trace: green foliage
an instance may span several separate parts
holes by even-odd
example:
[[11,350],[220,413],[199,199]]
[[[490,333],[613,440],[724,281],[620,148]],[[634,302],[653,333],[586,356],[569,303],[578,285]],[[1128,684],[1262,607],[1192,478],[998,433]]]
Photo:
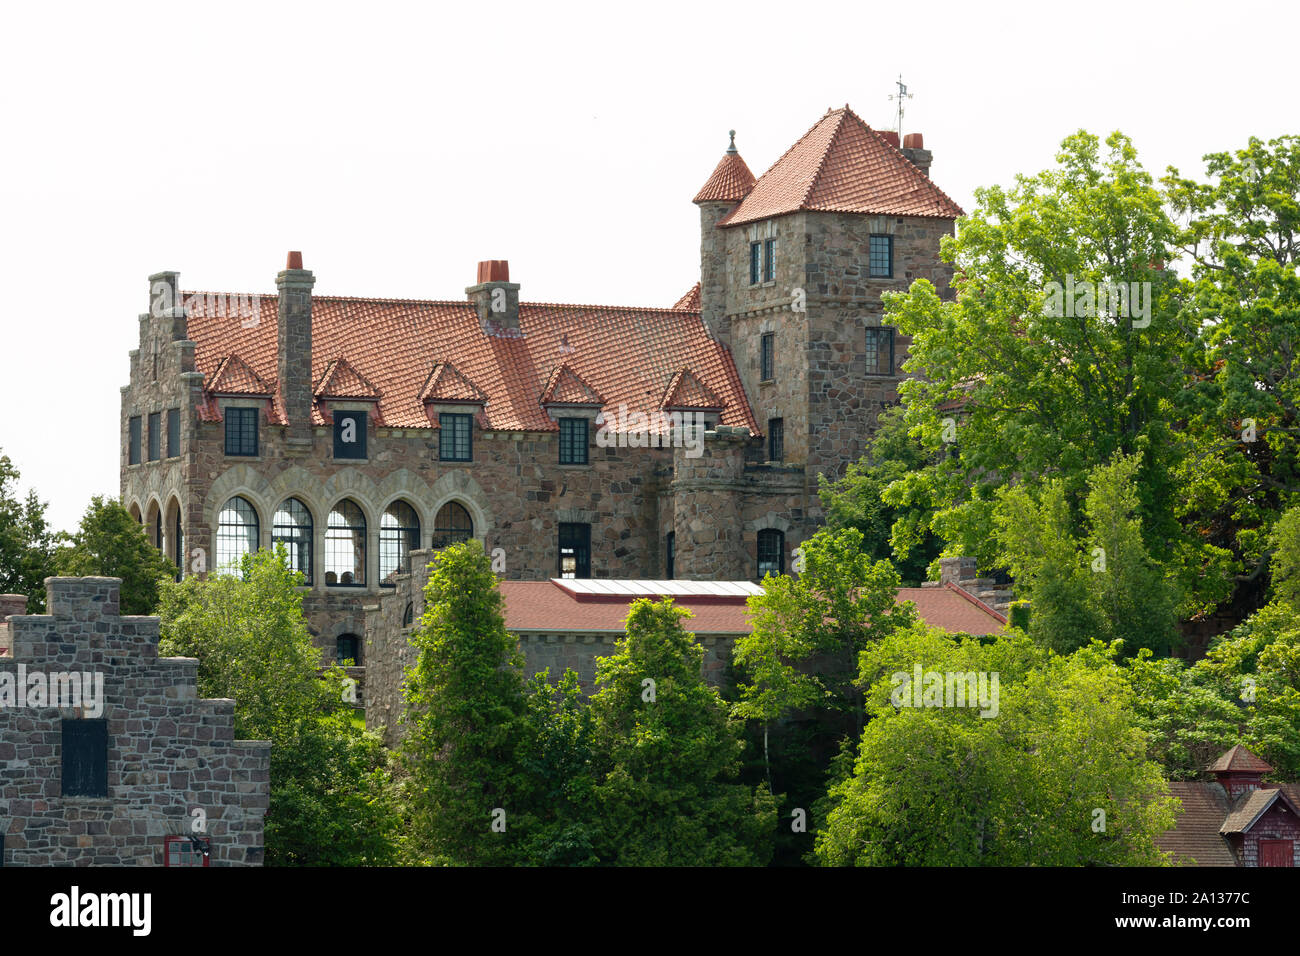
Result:
[[1295,507],[1283,514],[1274,527],[1272,536],[1273,550],[1271,569],[1272,573],[1272,586],[1277,600],[1300,613],[1300,507]]
[[720,696],[701,677],[703,651],[680,622],[689,613],[674,607],[670,599],[657,604],[643,599],[633,603],[616,654],[599,659],[597,678],[600,689],[592,699],[597,774],[595,789],[602,826],[599,854],[603,862],[625,865],[762,865],[771,853],[771,833],[776,823],[773,801],[764,790],[735,782],[743,745]]
[[[817,836],[816,856],[824,865],[1149,865],[1163,861],[1153,840],[1174,821],[1174,803],[1157,765],[1146,757],[1146,737],[1130,713],[1134,694],[1124,672],[1113,662],[1114,649],[1096,643],[1067,657],[1050,654],[1017,633],[990,642],[957,638],[922,626],[895,632],[862,654],[861,671],[871,717],[862,737],[853,773],[832,786],[827,824]],[[897,694],[917,664],[925,671],[998,674],[998,708],[908,706]],[[1105,811],[1105,830],[1096,830],[1097,810]]]
[[21,476],[7,456],[0,455],[0,593],[25,594],[28,598],[27,613],[42,613],[45,608],[44,578],[54,574],[54,556],[56,547],[61,537],[52,530],[45,517],[46,503],[40,501],[34,489],[30,490],[24,502],[18,499],[15,487]]
[[174,580],[177,568],[150,543],[144,529],[119,502],[95,495],[81,520],[78,530],[72,537],[70,546],[60,548],[55,557],[57,574],[68,576],[104,576],[121,578],[121,613],[125,615],[152,615],[158,606],[160,583]]
[[[472,540],[440,550],[425,589],[425,614],[410,638],[419,655],[406,681],[408,734],[402,747],[410,778],[411,811],[421,852],[460,865],[505,865],[520,860],[519,842],[531,799],[532,784],[523,766],[522,744],[527,738],[527,704],[524,693],[523,658],[505,626],[502,601],[489,558],[478,541]],[[492,829],[494,822],[504,822],[504,831]]]
[[353,708],[346,703],[343,672],[336,667],[321,675],[319,650],[314,646],[302,613],[301,575],[291,570],[282,544],[274,552],[260,551],[243,557],[240,577],[223,575],[162,582],[159,612],[161,619],[160,654],[198,658],[198,693],[207,698],[234,698],[236,738],[271,740],[271,800],[265,823],[266,862],[270,865],[383,865],[396,861],[394,833],[400,817],[384,750],[378,738],[353,725]]

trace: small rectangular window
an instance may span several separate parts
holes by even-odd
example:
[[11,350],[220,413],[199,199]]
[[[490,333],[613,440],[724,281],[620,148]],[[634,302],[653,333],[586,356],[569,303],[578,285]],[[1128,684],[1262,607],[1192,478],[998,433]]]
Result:
[[893,237],[889,235],[873,235],[869,236],[869,273],[871,277],[891,278],[893,274]]
[[64,797],[73,796],[104,797],[108,795],[107,775],[108,751],[107,721],[103,719],[66,719],[62,722],[62,793]]
[[764,333],[760,339],[760,381],[770,381],[774,379],[774,355],[775,333]]
[[764,262],[763,267],[764,281],[773,281],[775,278],[775,255],[776,239],[767,239],[764,243]]
[[229,407],[224,410],[225,434],[225,454],[229,456],[256,456],[258,452],[258,422],[259,410],[255,408],[243,408]]
[[675,571],[675,532],[668,532],[666,536],[665,547],[665,576],[667,580],[673,580]]
[[129,422],[128,464],[135,465],[141,463],[142,420],[140,416],[131,416]]
[[559,528],[559,578],[591,578],[590,547],[591,525],[586,523],[560,523]]
[[761,266],[762,244],[758,242],[753,242],[750,246],[750,285],[759,285],[761,273]]
[[170,409],[167,413],[167,458],[180,456],[180,409]]
[[151,462],[161,459],[161,413],[150,413],[148,417],[148,457]]
[[367,413],[360,411],[339,411],[333,413],[334,423],[334,459],[365,459],[367,455],[366,447],[367,441],[366,429]]
[[209,867],[210,851],[210,844],[203,836],[173,835],[164,838],[164,867]]
[[472,426],[473,416],[468,414],[458,414],[444,413],[439,415],[440,433],[440,459],[444,461],[472,461]]
[[783,461],[783,418],[774,418],[769,420],[768,425],[769,449],[769,460],[775,462]]
[[758,578],[761,580],[768,575],[779,575],[784,573],[784,532],[774,529],[765,529],[758,532],[757,547]]
[[867,327],[866,332],[866,374],[890,376],[894,374],[894,329],[890,327]]
[[563,464],[587,464],[589,444],[588,435],[588,420],[584,418],[564,418],[559,420],[560,430],[560,439],[559,462]]

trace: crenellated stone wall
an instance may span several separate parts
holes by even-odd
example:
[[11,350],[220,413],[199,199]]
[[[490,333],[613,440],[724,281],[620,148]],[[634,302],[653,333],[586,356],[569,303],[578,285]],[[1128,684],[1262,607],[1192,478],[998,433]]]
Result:
[[[10,617],[12,654],[0,659],[0,831],[4,836],[4,865],[162,865],[166,837],[197,835],[210,841],[210,866],[260,865],[263,858],[263,819],[269,805],[270,742],[234,740],[234,700],[200,700],[196,694],[197,660],[157,657],[158,617],[119,617],[120,578],[47,578],[49,614]],[[107,736],[107,796],[75,796],[63,794],[63,722],[87,719],[105,721]],[[13,697],[20,673],[30,682],[34,674],[47,683],[55,675],[90,675],[94,682],[102,681],[102,697],[63,700]],[[200,811],[204,829],[195,832],[195,811]]]

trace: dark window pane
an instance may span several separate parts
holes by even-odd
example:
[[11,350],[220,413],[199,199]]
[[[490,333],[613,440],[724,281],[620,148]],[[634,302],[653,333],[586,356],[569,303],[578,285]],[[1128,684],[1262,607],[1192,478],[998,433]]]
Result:
[[775,253],[776,239],[769,239],[764,242],[764,281],[771,281],[775,279]]
[[761,336],[760,363],[761,367],[760,376],[761,380],[768,381],[774,379],[774,347],[775,333],[766,333]]
[[339,459],[366,459],[366,430],[367,412],[334,412],[334,458]]
[[354,665],[360,665],[359,652],[360,642],[356,635],[346,634],[336,638],[336,661],[341,664],[350,660]]
[[769,444],[769,460],[776,462],[783,461],[783,418],[775,418],[768,421]]
[[871,277],[892,277],[893,273],[892,265],[893,237],[888,235],[871,235],[869,239],[869,273]]
[[224,412],[225,428],[225,454],[233,456],[256,456],[258,452],[258,422],[259,410],[254,408],[226,408]]
[[778,530],[766,529],[758,532],[758,576],[760,580],[768,574],[784,574],[784,533]]
[[565,418],[560,420],[560,464],[588,464],[588,420],[581,418]]
[[413,508],[405,501],[396,501],[388,507],[381,519],[380,538],[380,584],[391,585],[390,576],[397,573],[405,574],[410,572],[410,551],[418,549],[420,538],[420,522]]
[[227,501],[219,514],[216,544],[217,560],[215,570],[238,573],[243,555],[257,550],[259,546],[259,519],[251,503],[242,497],[236,496]]
[[413,602],[408,602],[404,611],[402,625],[404,627],[409,627],[413,625],[414,613],[414,607]]
[[758,284],[760,280],[761,258],[761,244],[756,242],[751,244],[750,249],[750,285]]
[[180,456],[180,409],[170,409],[167,413],[167,458]]
[[472,415],[444,413],[439,415],[440,433],[440,459],[446,461],[472,461]]
[[62,720],[62,796],[106,797],[108,793],[107,774],[108,740],[106,719]]
[[290,568],[303,574],[305,584],[312,585],[313,521],[311,513],[303,502],[295,498],[288,498],[280,505],[273,518],[272,544],[283,543],[288,554]]
[[467,540],[473,536],[473,523],[468,511],[460,504],[453,501],[442,506],[435,517],[435,525],[431,547],[438,549]]
[[559,527],[559,578],[587,578],[591,577],[590,552],[590,541],[591,525],[586,523],[561,523]]
[[670,532],[666,535],[665,550],[665,570],[666,578],[670,580],[674,579],[675,567],[675,532]]
[[139,464],[141,460],[142,420],[140,416],[132,416],[129,420],[129,443],[128,463],[132,465]]
[[894,375],[894,362],[893,327],[868,327],[866,331],[866,373],[876,375]]
[[150,413],[148,417],[148,456],[150,461],[155,461],[161,459],[161,413]]
[[185,556],[182,513],[179,506],[176,510],[174,528],[174,562],[177,568],[176,580],[181,580],[184,574],[185,562]]

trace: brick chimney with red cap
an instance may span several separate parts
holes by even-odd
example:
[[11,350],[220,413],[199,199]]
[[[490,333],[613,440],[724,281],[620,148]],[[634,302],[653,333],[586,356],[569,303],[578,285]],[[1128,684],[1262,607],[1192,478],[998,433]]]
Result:
[[277,371],[279,391],[288,421],[286,440],[286,452],[296,455],[309,454],[312,449],[312,430],[311,413],[313,397],[312,364],[312,291],[315,276],[303,268],[302,252],[290,251],[288,255],[285,269],[277,275],[278,307]]
[[924,147],[923,135],[919,133],[908,133],[903,138],[903,145],[901,150],[906,158],[921,172],[928,177],[932,161],[932,152]]
[[486,332],[497,328],[519,330],[519,294],[520,284],[509,282],[509,268],[507,260],[488,260],[478,262],[477,283],[465,289],[471,302],[475,305],[481,324]]

